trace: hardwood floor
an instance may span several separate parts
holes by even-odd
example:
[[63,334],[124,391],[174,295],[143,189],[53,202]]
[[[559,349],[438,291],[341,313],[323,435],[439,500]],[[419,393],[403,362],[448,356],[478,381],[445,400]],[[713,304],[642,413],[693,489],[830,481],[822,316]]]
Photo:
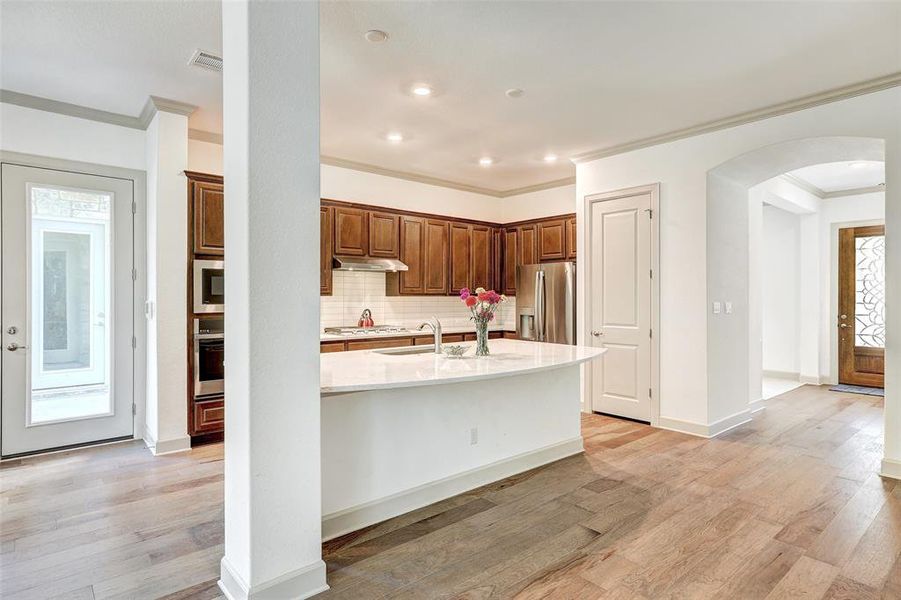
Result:
[[[805,386],[773,399],[754,421],[711,441],[595,415],[583,417],[585,453],[432,505],[323,545],[332,588],[322,599],[406,598],[637,599],[686,598],[797,598],[850,599],[901,598],[901,487],[876,475],[882,454],[881,398],[830,392],[824,387]],[[186,454],[153,458],[137,442],[2,463],[0,470],[0,596],[7,600],[133,598],[203,599],[220,597],[216,585],[222,548],[222,446],[206,446]]]

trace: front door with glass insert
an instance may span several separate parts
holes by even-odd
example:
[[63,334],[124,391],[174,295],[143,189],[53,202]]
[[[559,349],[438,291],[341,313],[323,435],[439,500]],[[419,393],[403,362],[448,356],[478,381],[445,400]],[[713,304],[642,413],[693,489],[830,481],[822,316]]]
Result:
[[133,432],[133,278],[133,181],[9,164],[2,164],[0,219],[2,223],[2,407],[2,455],[7,456],[130,436]]
[[839,229],[839,312],[837,325],[839,329],[839,383],[874,387],[884,387],[885,318],[885,229],[883,225],[879,225]]

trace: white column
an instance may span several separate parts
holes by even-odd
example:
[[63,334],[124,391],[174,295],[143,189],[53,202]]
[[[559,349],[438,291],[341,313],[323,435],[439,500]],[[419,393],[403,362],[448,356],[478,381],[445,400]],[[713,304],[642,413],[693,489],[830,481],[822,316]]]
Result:
[[759,186],[751,187],[748,193],[749,227],[748,237],[749,241],[748,266],[748,314],[749,342],[748,357],[749,361],[748,382],[749,388],[748,392],[749,408],[754,411],[764,407],[762,385],[763,363],[763,270],[762,261],[763,207],[766,191]]
[[[821,384],[820,354],[822,344],[830,344],[830,339],[821,339],[822,313],[832,313],[831,303],[827,302],[824,307],[821,285],[821,266],[820,213],[799,215],[799,281],[798,285],[799,353],[798,358],[799,376],[801,383]],[[831,317],[828,322],[833,323]]]
[[185,366],[186,349],[186,304],[187,226],[186,179],[182,172],[187,168],[188,116],[191,107],[170,102],[176,112],[160,109],[152,98],[147,109],[155,113],[146,131],[147,205],[146,225],[147,231],[146,366],[146,395],[144,440],[155,455],[190,449],[190,439],[187,432],[186,402],[187,374]]
[[306,598],[327,588],[325,563],[321,560],[321,522],[318,263],[319,259],[319,71],[318,6],[316,2],[258,2],[250,0],[230,0],[222,3],[224,78],[223,82],[224,114],[225,243],[227,248],[226,309],[225,553],[221,565],[220,587],[229,598]]
[[885,431],[884,457],[881,470],[881,474],[901,480],[901,118],[896,117],[894,129],[886,140],[885,166],[886,170],[885,220],[886,226],[886,331],[884,423]]

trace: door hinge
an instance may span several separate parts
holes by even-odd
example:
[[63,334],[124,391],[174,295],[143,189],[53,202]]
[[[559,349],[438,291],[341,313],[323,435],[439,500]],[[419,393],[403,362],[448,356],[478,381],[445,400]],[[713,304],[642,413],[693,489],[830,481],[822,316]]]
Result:
[[134,336],[132,336],[131,341],[131,345],[133,349],[136,349],[137,343],[136,337]]
[[136,201],[133,201],[131,205],[132,213],[132,214],[136,214],[137,210],[137,208]]
[[650,273],[650,278],[653,279],[653,271],[651,268]]
[[645,212],[648,214],[649,218],[649,219],[653,219],[653,209],[648,208],[650,209],[645,209]]
[[132,280],[135,281],[137,280],[137,270],[138,269],[134,268],[132,270],[131,276],[132,274]]
[[653,330],[651,330],[653,329],[649,330],[649,338],[652,339],[653,339]]
[[134,404],[132,404],[132,412],[133,416],[136,415],[136,405]]
[[648,393],[649,391],[649,398],[650,398],[654,397],[652,395],[652,388],[649,388]]

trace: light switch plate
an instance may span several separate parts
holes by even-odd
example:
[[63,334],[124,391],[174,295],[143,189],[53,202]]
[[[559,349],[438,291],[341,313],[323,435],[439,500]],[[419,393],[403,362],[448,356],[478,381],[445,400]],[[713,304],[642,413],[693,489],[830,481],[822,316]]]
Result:
[[713,301],[713,306],[712,310],[714,314],[720,314],[722,311],[722,306],[721,302],[717,301],[715,301],[714,303]]
[[733,304],[730,302],[725,302],[725,313],[728,314],[732,314],[733,312]]

